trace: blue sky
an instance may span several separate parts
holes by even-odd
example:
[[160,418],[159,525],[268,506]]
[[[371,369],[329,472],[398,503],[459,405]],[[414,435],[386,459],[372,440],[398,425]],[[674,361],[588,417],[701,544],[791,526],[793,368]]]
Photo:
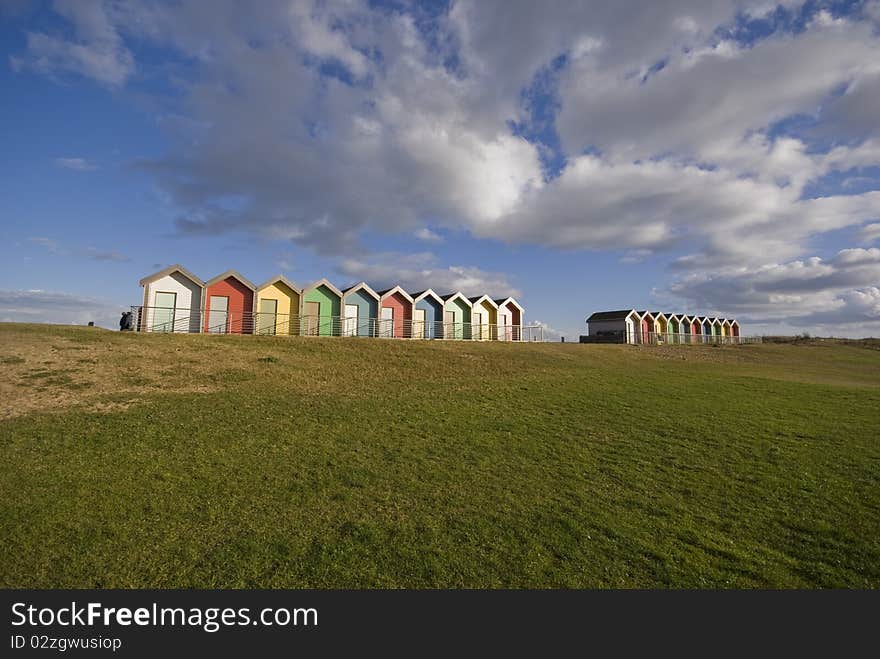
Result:
[[788,332],[857,336],[880,335],[880,2],[673,1],[662,3],[390,3],[265,1],[248,7],[232,2],[57,2],[6,2],[0,12],[0,134],[5,152],[0,164],[0,320],[115,323],[121,309],[140,300],[139,278],[176,261],[206,279],[233,267],[258,284],[279,271],[302,285],[325,276],[341,286],[364,279],[373,284],[519,296],[531,320],[575,340],[593,310],[635,307],[737,316],[747,333]]

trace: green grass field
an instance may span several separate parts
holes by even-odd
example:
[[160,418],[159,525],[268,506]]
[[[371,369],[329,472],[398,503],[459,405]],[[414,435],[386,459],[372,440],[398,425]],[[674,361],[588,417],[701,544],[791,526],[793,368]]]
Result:
[[483,343],[120,334],[97,329],[5,324],[0,326],[0,587],[880,587],[880,350],[852,345],[820,344],[641,348],[603,345]]

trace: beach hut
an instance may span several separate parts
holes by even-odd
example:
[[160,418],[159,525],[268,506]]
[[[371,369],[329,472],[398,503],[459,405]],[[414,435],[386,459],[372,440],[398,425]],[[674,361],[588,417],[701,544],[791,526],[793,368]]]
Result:
[[586,319],[589,335],[597,340],[606,340],[610,342],[628,343],[633,344],[641,342],[639,339],[642,332],[642,316],[635,310],[628,309],[612,311],[596,312]]
[[722,343],[722,331],[723,319],[717,317],[712,319],[712,331],[713,341],[717,343]]
[[443,338],[443,326],[442,322],[444,305],[444,300],[431,289],[427,289],[412,294],[413,302],[413,313],[411,334],[412,338],[425,339]]
[[723,318],[721,326],[721,334],[725,343],[731,343],[730,339],[731,333],[731,328],[729,319]]
[[234,270],[229,270],[205,282],[205,293],[204,332],[224,334],[251,334],[254,330],[254,309],[256,286]]
[[691,329],[690,327],[691,337],[690,342],[695,343],[701,342],[702,332],[702,322],[700,317],[695,316],[690,319],[691,323]]
[[514,341],[518,341],[522,340],[521,331],[524,314],[524,310],[514,297],[509,297],[494,300],[498,308],[498,340]]
[[677,326],[677,315],[669,313],[671,314],[664,314],[666,318],[666,330],[664,339],[667,344],[673,343],[675,341],[675,337]]
[[471,339],[471,303],[459,290],[457,292],[442,296],[444,304],[444,317],[443,321],[444,325],[443,334],[446,339]]
[[672,313],[667,315],[667,343],[678,343],[680,338],[681,328],[681,324],[680,315]]
[[475,340],[497,340],[498,306],[496,302],[487,295],[468,298],[472,306],[471,316],[472,332],[472,338]]
[[138,323],[138,330],[144,331],[198,333],[201,327],[200,318],[204,288],[204,282],[180,265],[175,264],[141,279],[139,283],[144,289],[143,300],[143,307]]
[[685,344],[691,343],[691,318],[684,314],[679,314],[679,342]]
[[664,343],[668,341],[667,333],[668,331],[668,320],[665,314],[661,312],[651,312],[654,322],[654,331],[657,342],[661,342]]
[[640,331],[639,342],[645,344],[653,343],[654,339],[654,320],[651,312],[645,310],[637,312],[640,319]]
[[692,325],[694,320],[692,316],[681,314],[681,336],[680,338],[682,343],[693,343],[692,339],[693,331]]
[[376,336],[376,319],[378,319],[380,295],[364,282],[360,282],[344,291],[342,295],[343,313],[343,321],[342,332],[343,336],[354,336],[365,337]]
[[295,335],[300,333],[300,317],[301,288],[280,274],[271,278],[256,288],[256,333],[266,335]]
[[667,321],[667,327],[665,341],[669,344],[678,342],[679,317],[678,314],[668,313],[665,314]]
[[740,326],[737,320],[733,319],[731,322],[731,335],[735,343],[739,343],[740,333]]
[[302,292],[302,333],[311,336],[339,336],[341,332],[341,308],[342,292],[326,279],[321,279],[306,287]]
[[380,291],[380,336],[399,338],[410,338],[412,334],[411,328],[413,317],[413,297],[399,286]]
[[712,329],[713,319],[709,317],[702,317],[702,324],[703,342],[711,342],[713,333]]

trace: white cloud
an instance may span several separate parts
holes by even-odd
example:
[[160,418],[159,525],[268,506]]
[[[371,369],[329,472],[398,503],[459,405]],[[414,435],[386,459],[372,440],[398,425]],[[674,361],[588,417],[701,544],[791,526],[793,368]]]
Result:
[[526,325],[533,329],[525,330],[523,340],[560,341],[563,336],[569,341],[578,341],[578,336],[576,332],[570,331],[560,330],[541,320],[527,320]]
[[117,251],[107,250],[103,250],[93,247],[89,247],[84,250],[79,250],[78,254],[95,261],[99,261],[123,263],[130,261],[130,258]]
[[[327,6],[309,2],[293,2],[290,9],[291,19],[290,24],[302,48],[307,52],[319,58],[335,60],[343,64],[355,77],[363,77],[368,71],[369,65],[366,57],[352,46],[344,29],[334,29],[333,24],[346,18],[335,13]],[[349,9],[342,4],[338,9]]]
[[880,26],[880,0],[870,0],[864,4],[864,14],[878,26]]
[[667,160],[612,164],[596,156],[583,156],[571,160],[563,173],[544,188],[528,195],[516,211],[492,227],[475,227],[476,234],[565,248],[654,250],[687,242],[699,245],[700,251],[679,261],[681,267],[697,267],[704,262],[753,264],[771,257],[790,258],[803,252],[808,237],[827,231],[861,224],[880,215],[880,192],[802,200],[796,186],[781,186],[765,180],[744,177],[737,172],[723,169],[711,170]]
[[[336,254],[356,253],[364,230],[405,231],[432,241],[426,218],[439,228],[463,228],[480,237],[569,248],[656,250],[687,241],[696,251],[677,266],[694,268],[708,259],[752,259],[754,245],[762,244],[761,257],[792,258],[803,251],[806,239],[820,232],[864,223],[879,214],[873,196],[802,201],[804,186],[831,170],[870,166],[880,160],[877,140],[839,146],[827,155],[811,151],[803,139],[767,136],[772,122],[795,113],[821,115],[823,102],[842,84],[850,95],[880,74],[880,43],[867,24],[818,15],[801,35],[774,34],[750,47],[718,39],[716,29],[732,22],[738,10],[758,16],[768,11],[766,3],[679,2],[632,9],[627,3],[588,3],[547,7],[526,3],[502,13],[489,2],[459,2],[433,24],[430,44],[410,13],[375,9],[359,3],[267,3],[240,22],[233,4],[218,1],[209,8],[156,5],[59,5],[81,40],[121,44],[123,33],[165,45],[195,59],[198,76],[180,82],[187,99],[185,121],[173,122],[180,140],[172,153],[142,165],[157,177],[181,211],[180,229],[192,233],[250,229]],[[527,119],[523,89],[558,56],[567,52],[571,61],[559,74],[557,127],[570,157],[560,177],[546,182],[539,157],[546,147],[511,134],[508,121]],[[338,63],[355,78],[351,85],[328,76],[309,59]],[[602,156],[580,154],[585,146],[601,149]]]
[[47,237],[32,237],[27,240],[32,243],[40,246],[46,249],[49,253],[54,254],[58,253],[60,250],[57,242]]
[[92,246],[84,248],[75,247],[71,248],[62,246],[55,240],[45,237],[30,237],[28,241],[45,249],[52,255],[67,256],[72,256],[91,259],[96,261],[115,262],[121,263],[130,261],[130,258],[117,251],[111,250],[102,250]]
[[681,300],[696,312],[734,314],[743,321],[765,325],[785,323],[791,326],[816,328],[814,333],[827,334],[833,326],[835,335],[863,335],[866,331],[880,334],[880,290],[876,287],[880,277],[880,248],[840,250],[828,260],[817,257],[767,265],[754,269],[743,268],[729,269],[713,274],[689,274],[673,283],[667,292]]
[[95,0],[56,0],[53,6],[56,12],[68,20],[73,28],[73,35],[52,35],[40,32],[28,32],[26,52],[21,56],[13,56],[10,60],[13,69],[18,71],[29,69],[45,74],[71,73],[85,76],[112,87],[119,87],[135,72],[134,56],[125,45],[112,16],[112,5]]
[[253,229],[273,238],[283,237],[328,253],[355,253],[361,230],[416,231],[426,218],[437,218],[436,226],[471,224],[487,227],[515,208],[525,193],[543,184],[538,148],[511,134],[507,125],[496,116],[493,124],[481,120],[471,110],[484,89],[483,81],[462,79],[446,69],[429,50],[410,17],[364,11],[349,19],[385,54],[380,65],[368,59],[370,83],[349,85],[321,73],[296,56],[298,47],[283,40],[269,40],[259,48],[251,46],[249,34],[224,35],[223,46],[236,57],[216,57],[203,63],[203,75],[186,88],[193,114],[174,153],[142,165],[157,177],[183,212],[179,227],[190,233]]
[[413,234],[418,240],[431,243],[440,243],[444,241],[443,237],[427,227],[422,227]]
[[294,269],[294,260],[292,256],[288,253],[283,253],[276,256],[275,263],[278,268],[283,271],[290,271]]
[[867,243],[874,242],[880,240],[880,223],[872,223],[864,226],[860,231],[860,236],[863,241]]
[[880,74],[875,73],[871,75],[861,76],[849,82],[846,87],[844,93],[830,100],[823,109],[822,118],[827,123],[826,132],[831,133],[838,137],[857,138],[867,135],[880,135],[880,126],[876,120],[876,113],[872,110],[880,104]]
[[477,267],[456,265],[443,267],[437,263],[437,259],[432,253],[418,253],[416,254],[378,254],[367,260],[354,258],[343,259],[338,267],[339,273],[350,277],[355,281],[367,281],[375,288],[384,288],[399,284],[409,292],[431,288],[440,295],[459,290],[468,296],[487,294],[494,298],[511,296],[520,297],[522,292],[511,284],[506,274],[485,271]]
[[707,147],[711,148],[716,142],[731,143],[796,113],[819,114],[822,102],[838,87],[880,74],[880,43],[868,25],[848,22],[827,24],[818,20],[798,36],[774,35],[749,47],[724,42],[672,56],[664,68],[644,80],[616,68],[609,70],[593,57],[577,60],[564,74],[560,91],[562,107],[559,117],[559,130],[568,151],[573,154],[587,147],[596,147],[615,159],[639,159],[671,152],[699,158]]
[[[456,4],[446,21],[446,48],[457,48],[461,70],[449,71],[438,53],[431,50],[409,16],[370,11],[357,4],[327,10],[298,4],[294,11],[305,23],[293,33],[295,48],[268,39],[260,48],[251,47],[244,34],[223,32],[217,44],[237,56],[206,59],[205,79],[235,81],[235,86],[195,82],[189,89],[195,116],[180,152],[144,165],[158,176],[184,214],[178,226],[188,232],[214,232],[246,228],[336,254],[360,252],[358,236],[367,230],[408,231],[430,241],[422,223],[428,217],[439,227],[465,228],[475,236],[567,248],[653,250],[688,243],[696,253],[678,261],[678,267],[696,267],[709,260],[791,258],[803,252],[809,238],[821,232],[864,223],[878,215],[878,200],[872,195],[801,200],[805,185],[830,171],[868,166],[880,160],[876,141],[838,147],[825,157],[797,138],[766,136],[770,123],[793,112],[815,112],[817,103],[837,85],[869,76],[880,48],[864,25],[816,20],[802,36],[774,36],[750,48],[712,41],[714,28],[734,15],[726,2],[706,7],[688,4],[638,19],[642,30],[657,24],[659,36],[622,43],[637,27],[618,30],[611,9],[587,21],[580,9],[542,10],[542,20],[527,20],[532,9],[523,7],[505,40],[486,19],[484,5]],[[545,182],[539,157],[543,147],[510,134],[505,121],[522,117],[521,89],[549,60],[572,47],[580,56],[562,75],[560,130],[570,150],[597,145],[604,155],[573,155],[558,178]],[[292,55],[300,48],[336,60],[370,83],[349,85],[325,78]],[[646,69],[662,55],[669,63],[641,84],[632,71]],[[232,208],[223,201],[232,195],[239,200]],[[381,51],[377,62],[362,55]]]
[[120,314],[127,309],[114,304],[108,301],[66,293],[37,290],[0,290],[0,320],[7,322],[44,323],[86,325],[91,321],[100,327],[117,328]]
[[59,167],[76,171],[91,171],[96,169],[96,165],[83,158],[75,157],[73,158],[56,158],[54,162]]
[[527,0],[468,0],[455,3],[449,13],[448,23],[449,37],[462,70],[470,77],[484,81],[484,100],[506,116],[516,116],[520,110],[517,100],[523,87],[527,86],[536,74],[559,56],[568,54],[595,57],[603,69],[630,73],[647,68],[669,54],[703,42],[719,26],[733,19],[737,11],[750,7],[753,3],[722,0],[675,0],[647,3],[634,0],[540,3]]

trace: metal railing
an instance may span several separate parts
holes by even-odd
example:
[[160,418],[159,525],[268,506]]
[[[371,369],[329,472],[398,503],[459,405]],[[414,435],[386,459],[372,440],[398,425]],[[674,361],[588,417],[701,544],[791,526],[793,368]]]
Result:
[[223,334],[389,338],[432,340],[459,340],[525,342],[544,341],[543,326],[502,325],[436,321],[429,322],[406,319],[361,318],[353,317],[301,315],[254,312],[240,312],[177,308],[132,306],[135,330],[142,332],[161,332]]
[[196,333],[201,332],[201,313],[197,311],[193,313],[187,308],[146,307],[132,306],[131,310],[134,317],[134,327],[136,331],[147,332],[157,332]]
[[757,343],[761,343],[761,336],[741,336],[714,334],[676,333],[650,333],[637,333],[631,337],[630,343],[653,345],[696,345],[700,344],[733,345]]
[[711,334],[678,333],[658,332],[643,332],[607,331],[592,335],[579,337],[581,343],[606,343],[648,345],[697,345],[701,344],[726,345],[753,344],[762,342],[762,336],[747,336]]

